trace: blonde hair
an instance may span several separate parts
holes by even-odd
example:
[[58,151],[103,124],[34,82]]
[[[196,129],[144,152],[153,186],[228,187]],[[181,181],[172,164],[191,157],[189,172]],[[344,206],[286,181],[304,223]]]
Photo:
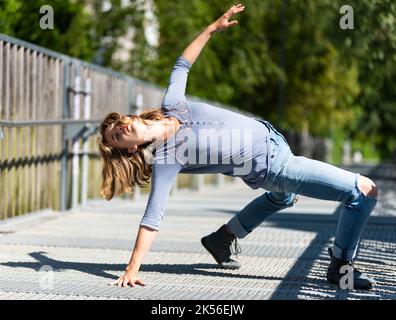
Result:
[[152,150],[148,146],[152,147],[154,145],[151,142],[141,145],[135,153],[131,154],[125,149],[120,149],[115,147],[109,146],[104,135],[107,128],[114,123],[116,125],[123,124],[127,124],[131,121],[136,120],[142,121],[145,125],[148,123],[144,120],[161,120],[165,117],[160,109],[150,109],[138,115],[130,115],[131,119],[126,118],[125,116],[117,112],[113,112],[107,115],[100,125],[100,135],[98,142],[100,155],[103,161],[102,176],[102,182],[100,190],[101,196],[107,200],[111,200],[116,195],[121,195],[125,193],[134,193],[136,186],[143,187],[147,185],[152,173],[152,165],[147,161],[152,155]]

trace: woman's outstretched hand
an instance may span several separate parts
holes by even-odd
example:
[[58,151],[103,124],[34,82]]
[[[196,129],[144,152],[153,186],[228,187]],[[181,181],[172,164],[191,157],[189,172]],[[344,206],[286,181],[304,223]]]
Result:
[[191,65],[194,63],[209,39],[214,32],[220,31],[227,28],[238,24],[238,21],[236,20],[229,21],[232,16],[238,13],[243,11],[245,7],[240,4],[232,7],[224,14],[218,19],[214,22],[205,28],[187,47],[183,52],[182,55],[185,59],[189,61]]
[[125,271],[125,273],[116,281],[112,283],[109,285],[121,287],[126,287],[129,285],[132,287],[136,287],[137,285],[144,286],[145,286],[145,284],[140,277],[137,276],[135,272],[129,271]]
[[245,5],[239,4],[234,6],[233,6],[225,13],[218,19],[212,24],[214,31],[214,32],[219,31],[238,24],[238,21],[236,20],[229,21],[230,18],[234,15],[238,13],[243,11],[245,9]]

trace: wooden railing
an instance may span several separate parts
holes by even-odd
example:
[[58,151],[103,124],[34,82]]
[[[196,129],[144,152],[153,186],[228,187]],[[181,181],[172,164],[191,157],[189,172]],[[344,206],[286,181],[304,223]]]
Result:
[[[55,210],[64,210],[85,204],[87,199],[99,197],[99,187],[101,176],[101,164],[97,151],[97,136],[87,130],[87,125],[96,123],[112,110],[124,113],[137,113],[144,110],[144,106],[151,107],[160,106],[164,92],[163,88],[117,72],[64,55],[0,33],[0,220],[49,207]],[[186,183],[183,176],[171,191],[176,192],[177,186],[199,188],[204,184],[204,176],[196,175]],[[224,179],[211,179],[220,183]]]
[[[116,111],[129,114],[142,112],[146,106],[150,108],[161,105],[164,92],[163,88],[117,72],[64,55],[0,33],[0,219],[11,217],[48,208],[61,211],[85,205],[88,198],[98,198],[101,175],[101,162],[98,155],[95,127],[104,116],[111,111]],[[200,190],[206,183],[220,184],[234,179],[220,175],[180,175],[171,190],[173,195],[179,186]],[[307,136],[305,140],[286,132],[291,147],[296,153],[314,157],[314,146],[308,151],[300,147],[310,143],[296,143],[300,141],[316,142]],[[258,117],[232,107],[194,97],[188,96],[190,100],[201,101],[251,116]],[[319,145],[326,146],[322,140]],[[139,197],[139,191],[134,194]],[[325,157],[326,152],[320,158]]]

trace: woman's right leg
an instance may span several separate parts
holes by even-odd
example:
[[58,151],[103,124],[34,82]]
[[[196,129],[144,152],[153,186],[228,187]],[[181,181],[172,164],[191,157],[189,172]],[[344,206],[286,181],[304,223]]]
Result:
[[297,200],[297,195],[294,193],[270,192],[265,192],[264,194],[256,198],[248,204],[240,211],[227,223],[228,230],[238,238],[244,238],[247,234],[251,232],[270,216],[275,213],[283,209],[293,206]]

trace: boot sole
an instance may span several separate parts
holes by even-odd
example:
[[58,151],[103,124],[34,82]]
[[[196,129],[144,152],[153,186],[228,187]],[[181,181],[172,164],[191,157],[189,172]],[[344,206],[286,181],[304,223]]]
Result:
[[211,255],[215,260],[219,266],[223,269],[228,269],[235,270],[240,268],[240,266],[231,266],[223,265],[223,263],[216,255],[207,245],[206,243],[206,239],[205,238],[201,238],[201,243],[203,246]]

